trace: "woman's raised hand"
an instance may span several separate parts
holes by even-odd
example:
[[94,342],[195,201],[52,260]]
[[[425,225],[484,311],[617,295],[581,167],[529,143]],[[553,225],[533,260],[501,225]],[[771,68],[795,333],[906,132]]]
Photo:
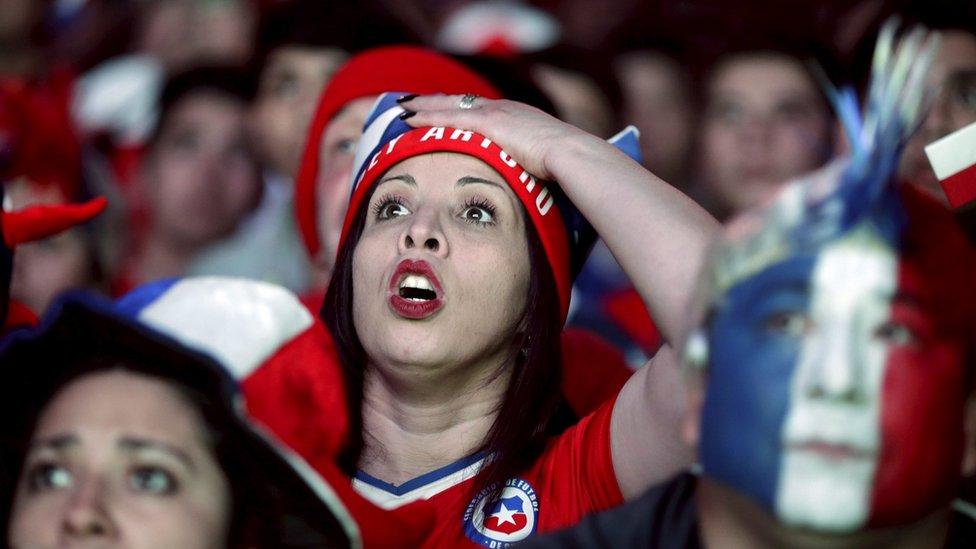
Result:
[[452,127],[475,131],[495,141],[528,171],[541,179],[555,181],[595,228],[608,245],[643,297],[666,341],[678,341],[681,336],[687,304],[695,287],[698,271],[717,226],[715,220],[689,198],[652,174],[607,142],[530,106],[507,100],[493,100],[457,95],[430,95],[404,99],[400,102],[408,112],[400,116],[413,127]]
[[580,145],[600,148],[607,145],[602,140],[551,116],[539,109],[521,103],[505,100],[492,100],[479,97],[465,102],[471,107],[461,109],[463,95],[425,95],[400,102],[411,113],[402,117],[406,122],[415,127],[435,126],[440,127],[452,127],[475,131],[488,137],[500,145],[529,172],[538,177],[550,180],[557,179],[554,168],[561,153],[565,153]]

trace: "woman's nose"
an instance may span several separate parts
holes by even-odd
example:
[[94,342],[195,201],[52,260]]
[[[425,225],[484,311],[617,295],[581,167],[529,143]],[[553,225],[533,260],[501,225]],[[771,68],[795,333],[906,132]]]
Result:
[[[428,250],[434,252],[438,251],[440,247],[440,243],[438,239],[434,237],[426,238],[423,243],[423,247]],[[406,234],[405,247],[409,249],[417,246],[410,234]]]
[[401,253],[419,249],[442,257],[448,254],[448,244],[439,222],[435,215],[419,213],[413,215],[401,236],[399,246]]
[[63,532],[66,536],[73,539],[110,538],[117,534],[117,528],[110,514],[107,489],[99,479],[91,479],[77,486],[67,502],[62,522]]

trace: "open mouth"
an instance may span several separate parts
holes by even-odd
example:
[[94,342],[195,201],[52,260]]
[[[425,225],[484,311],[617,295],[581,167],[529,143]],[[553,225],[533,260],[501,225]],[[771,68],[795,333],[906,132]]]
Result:
[[411,274],[402,278],[398,286],[398,295],[403,298],[411,301],[420,302],[433,300],[437,298],[437,294],[433,285],[429,279],[423,275]]
[[412,320],[419,320],[427,318],[438,312],[444,306],[444,293],[433,269],[426,261],[418,260],[404,260],[399,264],[390,281],[390,288],[389,305],[392,311],[400,317]]

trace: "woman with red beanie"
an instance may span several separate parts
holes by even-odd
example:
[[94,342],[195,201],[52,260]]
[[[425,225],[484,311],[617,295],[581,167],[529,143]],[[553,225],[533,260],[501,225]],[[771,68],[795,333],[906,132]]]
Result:
[[390,46],[371,49],[356,55],[338,71],[322,93],[310,129],[296,180],[296,213],[302,238],[311,258],[327,280],[334,260],[349,194],[348,184],[355,145],[359,138],[366,115],[378,95],[392,89],[409,89],[424,93],[471,93],[490,98],[502,98],[500,94],[492,84],[457,61],[436,52],[413,46]]
[[[352,196],[337,247],[339,252],[321,314],[335,341],[349,393],[353,438],[344,457],[361,493],[388,509],[426,498],[442,515],[428,542],[434,546],[502,546],[574,522],[586,514],[612,506],[687,464],[688,454],[677,433],[681,411],[673,353],[666,345],[619,395],[558,436],[551,419],[559,397],[560,333],[568,311],[572,266],[579,260],[581,215],[563,193],[573,199],[603,235],[646,296],[668,342],[677,339],[684,300],[714,228],[714,221],[691,201],[604,142],[522,104],[465,96],[402,98],[406,106],[435,110],[415,116],[424,127],[435,118],[486,110],[492,137],[452,127],[409,128],[401,119],[411,117],[389,93],[376,101],[355,153]],[[529,174],[559,181],[559,188]],[[524,170],[515,159],[528,160]]]
[[[304,243],[317,273],[317,282],[303,300],[314,312],[319,309],[336,254],[343,221],[348,203],[355,146],[362,134],[363,124],[378,94],[390,89],[409,89],[427,93],[454,93],[469,92],[491,98],[501,98],[500,91],[480,75],[448,56],[416,46],[388,46],[367,50],[353,57],[335,75],[321,96],[315,117],[311,124],[304,154],[296,180],[296,214]],[[616,394],[633,372],[620,351],[598,335],[579,328],[565,328],[562,334],[563,360],[562,390],[572,414],[582,417]]]

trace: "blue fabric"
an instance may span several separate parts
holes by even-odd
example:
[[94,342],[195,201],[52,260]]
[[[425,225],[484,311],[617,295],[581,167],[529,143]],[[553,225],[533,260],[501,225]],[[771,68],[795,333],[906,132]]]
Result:
[[387,92],[379,97],[367,117],[363,130],[363,134],[358,144],[353,172],[353,183],[350,187],[350,197],[354,192],[371,158],[385,145],[397,137],[413,129],[410,125],[399,119],[399,114],[407,111],[397,102],[398,98],[408,94],[404,92]]
[[144,284],[134,289],[127,294],[118,299],[115,304],[115,308],[118,313],[128,318],[137,319],[144,308],[161,298],[167,292],[178,282],[182,279],[178,278],[168,278]]

